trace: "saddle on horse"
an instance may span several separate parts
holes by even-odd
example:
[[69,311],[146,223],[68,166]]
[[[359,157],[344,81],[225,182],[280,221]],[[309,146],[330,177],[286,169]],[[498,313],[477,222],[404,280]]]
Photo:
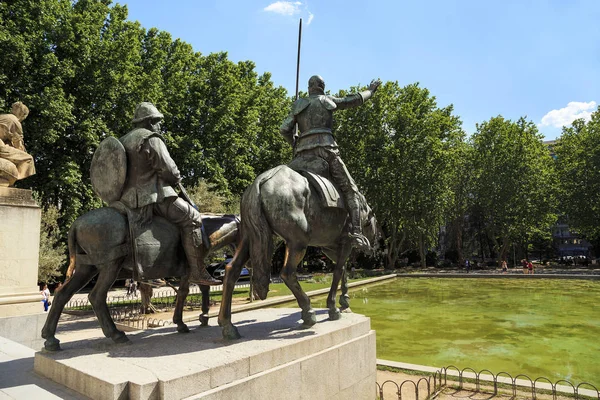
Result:
[[332,182],[327,161],[319,157],[313,156],[296,156],[288,165],[288,167],[304,176],[312,187],[319,193],[323,206],[328,207],[347,209],[343,196],[341,196],[339,188]]

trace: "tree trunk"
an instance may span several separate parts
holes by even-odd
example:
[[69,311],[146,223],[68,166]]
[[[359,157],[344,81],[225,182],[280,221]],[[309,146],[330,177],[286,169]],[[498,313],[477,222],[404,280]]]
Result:
[[497,257],[497,267],[500,267],[503,260],[507,259],[506,255],[509,248],[510,244],[508,237],[505,236],[502,241],[502,244],[498,252]]
[[425,250],[424,239],[423,234],[420,234],[419,237],[419,252],[421,260],[420,259],[421,267],[422,268],[426,268],[426,255]]
[[462,217],[460,218],[456,218],[452,224],[453,228],[454,244],[454,249],[457,254],[457,261],[459,266],[464,265],[463,239],[463,232]]
[[395,246],[396,236],[397,235],[395,231],[393,231],[390,238],[389,238],[387,246],[386,265],[386,269],[394,269],[395,264],[396,260]]
[[405,239],[405,233],[398,233],[394,226],[392,232],[392,233],[390,238],[388,242],[388,251],[386,259],[387,264],[386,267],[388,269],[394,269],[400,253],[403,243]]

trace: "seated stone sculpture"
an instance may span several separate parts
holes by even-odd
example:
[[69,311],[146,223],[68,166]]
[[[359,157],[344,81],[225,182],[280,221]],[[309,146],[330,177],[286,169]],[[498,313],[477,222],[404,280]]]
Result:
[[0,186],[13,186],[14,182],[35,174],[35,169],[33,157],[26,152],[23,140],[23,131],[21,123],[27,116],[29,112],[28,108],[21,102],[17,102],[12,105],[11,114],[0,114]]

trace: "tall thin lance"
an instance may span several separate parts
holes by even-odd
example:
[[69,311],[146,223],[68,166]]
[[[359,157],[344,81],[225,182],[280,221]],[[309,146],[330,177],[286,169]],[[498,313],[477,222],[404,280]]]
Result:
[[[302,18],[300,18],[299,27],[298,45],[297,60],[296,83],[295,100],[298,100],[299,94],[299,79],[300,57],[301,42],[302,26]],[[293,153],[295,154],[296,145],[298,133],[298,128],[296,123],[294,127],[293,140]]]
[[300,18],[299,27],[298,45],[297,60],[296,84],[295,99],[296,100],[298,99],[299,93],[299,79],[300,59],[301,42],[302,28],[302,18]]

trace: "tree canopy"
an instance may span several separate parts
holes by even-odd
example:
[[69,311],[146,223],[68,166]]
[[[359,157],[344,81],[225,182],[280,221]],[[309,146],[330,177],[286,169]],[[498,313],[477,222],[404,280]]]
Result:
[[568,218],[569,224],[592,240],[600,239],[600,107],[592,115],[591,120],[587,123],[582,119],[573,122],[572,126],[563,128],[562,136],[554,146],[560,189],[559,194],[561,205],[560,209]]
[[452,184],[454,167],[457,162],[457,147],[464,138],[460,120],[453,112],[452,105],[439,109],[435,97],[415,83],[401,88],[397,82],[388,82],[381,86],[375,96],[361,107],[339,112],[336,116],[336,135],[344,157],[357,182],[371,203],[388,237],[388,263],[392,268],[407,239],[411,240],[420,251],[422,264],[425,264],[425,251],[433,244],[453,200]]
[[516,121],[507,120],[499,116],[477,125],[477,131],[472,138],[472,166],[474,173],[472,191],[472,216],[479,216],[482,228],[488,238],[493,244],[496,254],[501,258],[505,257],[511,242],[526,243],[537,235],[550,236],[549,228],[556,221],[556,184],[554,166],[549,150],[544,144],[535,124],[522,118]]
[[17,185],[36,188],[45,206],[53,204],[60,209],[62,231],[80,214],[101,204],[91,189],[89,170],[92,156],[99,143],[108,136],[123,136],[130,128],[134,107],[141,101],[152,101],[165,116],[164,134],[172,155],[181,170],[185,185],[192,186],[205,179],[226,195],[240,195],[257,174],[268,167],[287,161],[292,154],[278,132],[278,127],[287,112],[289,101],[286,90],[273,84],[268,73],[259,76],[252,61],[232,62],[224,52],[204,56],[186,43],[154,28],[146,30],[137,22],[127,21],[127,7],[98,0],[18,0],[0,3],[0,108],[5,111],[13,101],[23,101],[30,109],[30,115],[24,122],[25,142],[36,163],[37,174]]
[[[237,199],[260,172],[291,160],[292,152],[278,130],[293,101],[284,88],[274,84],[269,73],[258,74],[252,61],[231,62],[225,52],[203,55],[190,45],[166,32],[127,20],[127,7],[104,0],[15,0],[0,3],[0,110],[7,112],[12,102],[23,101],[31,111],[24,123],[25,145],[35,159],[37,174],[16,184],[21,187],[33,187],[39,194],[43,208],[48,210],[62,232],[48,238],[49,248],[61,249],[56,239],[64,236],[75,217],[102,204],[91,188],[89,169],[94,150],[108,136],[120,137],[129,131],[135,106],[142,101],[152,101],[165,116],[163,133],[170,152],[182,173],[184,184],[207,211],[234,211]],[[512,122],[499,116],[479,124],[469,140],[452,105],[440,106],[430,91],[416,83],[403,86],[394,81],[382,84],[375,96],[360,107],[336,112],[334,130],[343,158],[358,185],[372,205],[387,237],[387,266],[394,267],[402,254],[416,250],[424,267],[427,250],[435,249],[442,255],[445,240],[462,261],[462,251],[485,235],[497,256],[504,257],[509,243],[526,244],[539,237],[549,238],[549,228],[557,216],[556,176],[554,165],[535,125],[524,118]],[[600,238],[595,201],[600,191],[596,172],[600,170],[598,139],[599,111],[589,123],[578,121],[563,130],[563,137],[556,146],[562,209],[583,232]],[[339,96],[364,89],[356,86],[339,92]]]

